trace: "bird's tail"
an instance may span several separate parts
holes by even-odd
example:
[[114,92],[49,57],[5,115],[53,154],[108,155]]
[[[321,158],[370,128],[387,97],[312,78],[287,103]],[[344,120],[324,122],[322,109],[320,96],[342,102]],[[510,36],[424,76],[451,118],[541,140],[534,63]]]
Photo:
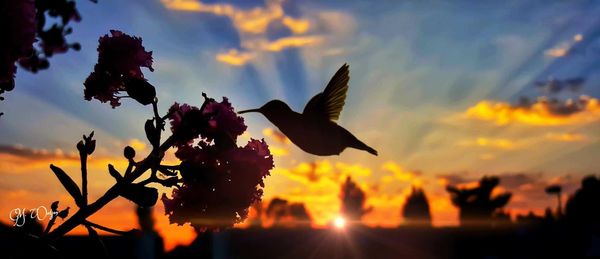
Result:
[[351,147],[361,150],[367,151],[369,153],[376,156],[378,155],[378,152],[374,149],[367,145],[361,141],[357,139],[358,140],[354,142]]

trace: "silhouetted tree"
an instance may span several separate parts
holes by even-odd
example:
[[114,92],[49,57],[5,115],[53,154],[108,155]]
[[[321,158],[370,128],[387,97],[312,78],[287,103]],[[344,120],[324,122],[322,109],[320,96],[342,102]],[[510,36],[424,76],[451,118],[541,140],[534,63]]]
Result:
[[271,222],[272,226],[277,227],[299,227],[310,226],[312,219],[305,206],[303,203],[291,203],[284,199],[278,198],[273,198],[269,204],[266,210],[266,215],[267,219]]
[[562,196],[561,198],[562,191],[562,187],[559,185],[549,185],[545,190],[547,194],[552,195],[556,195],[557,197],[558,204],[557,207],[557,217],[561,217],[562,215]]
[[284,217],[288,214],[287,210],[288,202],[287,200],[275,197],[270,202],[265,212],[267,217],[271,223],[275,226],[279,226]]
[[289,213],[293,220],[295,226],[310,226],[312,219],[307,209],[306,208],[304,203],[291,203],[289,207]]
[[566,211],[565,215],[568,221],[578,225],[584,225],[598,230],[600,226],[600,180],[594,176],[587,176],[582,181],[581,188],[576,191],[574,195],[570,197],[566,204]]
[[341,186],[341,191],[340,195],[341,203],[341,213],[346,219],[352,221],[350,222],[359,221],[366,214],[370,212],[373,208],[365,206],[366,199],[366,195],[364,191],[348,176],[345,181]]
[[[594,236],[600,236],[600,179],[592,175],[582,179],[581,187],[567,201],[565,208],[565,213],[564,217],[566,225],[569,227],[567,232],[568,236],[567,243],[573,257],[582,257],[588,253],[588,251],[593,250],[592,243]],[[597,247],[595,253],[598,254]]]
[[402,213],[403,217],[408,225],[431,226],[431,219],[429,203],[425,193],[423,189],[418,187],[412,186],[412,193],[407,197]]
[[492,190],[499,185],[500,180],[496,177],[483,177],[479,182],[479,186],[472,188],[460,188],[452,186],[447,186],[447,190],[451,196],[452,203],[460,209],[460,219],[461,225],[470,225],[482,223],[485,224],[491,223],[494,213],[506,205],[509,201],[511,197],[511,193],[503,193],[492,197]]

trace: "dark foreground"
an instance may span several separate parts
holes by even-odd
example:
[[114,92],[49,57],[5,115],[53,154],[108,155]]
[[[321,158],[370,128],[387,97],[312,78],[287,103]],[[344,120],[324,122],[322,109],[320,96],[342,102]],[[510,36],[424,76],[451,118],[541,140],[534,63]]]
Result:
[[508,226],[500,229],[452,228],[413,228],[381,229],[356,227],[351,229],[236,229],[218,233],[202,235],[188,247],[179,247],[169,253],[161,254],[159,250],[148,249],[152,243],[141,237],[101,236],[105,250],[96,242],[86,236],[68,236],[55,244],[56,251],[49,248],[41,247],[36,241],[3,231],[1,244],[4,258],[105,258],[190,258],[383,258],[580,258],[600,255],[600,237],[592,235],[586,237],[569,234],[569,229]]

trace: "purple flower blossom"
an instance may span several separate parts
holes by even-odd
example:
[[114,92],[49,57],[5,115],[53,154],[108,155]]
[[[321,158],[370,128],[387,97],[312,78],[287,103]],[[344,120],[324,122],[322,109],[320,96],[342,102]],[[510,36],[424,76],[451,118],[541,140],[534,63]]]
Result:
[[212,99],[207,103],[202,111],[198,108],[187,104],[180,104],[176,103],[172,105],[169,111],[171,122],[171,129],[177,140],[179,146],[187,144],[196,138],[201,137],[207,142],[228,140],[230,142],[234,143],[238,136],[242,134],[247,128],[242,117],[237,115],[226,97],[223,97],[223,102],[217,102]]
[[89,101],[94,98],[104,103],[107,102],[114,108],[120,105],[120,99],[123,97],[116,95],[120,92],[126,91],[130,97],[144,105],[150,104],[154,101],[156,94],[155,88],[146,81],[140,67],[146,67],[152,71],[152,52],[146,51],[142,44],[142,39],[138,37],[133,37],[116,30],[111,30],[111,35],[100,36],[98,50],[99,54],[98,59],[98,63],[94,66],[94,71],[89,75],[84,84],[84,98]]
[[232,226],[236,223],[242,222],[247,216],[250,205],[261,200],[264,184],[263,179],[270,174],[269,170],[273,168],[273,158],[265,141],[252,140],[244,147],[236,147],[224,150],[214,145],[209,145],[203,142],[198,146],[193,147],[189,146],[180,147],[176,153],[177,157],[182,160],[181,167],[181,174],[183,178],[183,184],[172,191],[172,199],[163,194],[162,200],[165,206],[165,212],[169,217],[171,223],[184,224],[188,222],[198,230],[217,230]]
[[3,39],[0,43],[0,94],[5,91],[11,91],[14,87],[14,76],[16,72],[15,62],[20,58],[29,55],[33,50],[32,44],[34,43],[36,30],[34,1],[30,0],[12,0],[10,1],[4,1],[0,2],[0,23],[2,26],[0,29],[0,34],[3,35]]
[[219,136],[219,134],[224,134],[230,138],[235,139],[246,131],[247,127],[244,123],[244,119],[236,114],[233,108],[226,97],[223,97],[223,102],[212,102],[206,105],[204,112],[204,114],[208,114],[212,116],[208,124],[209,126],[204,133],[203,136],[209,140],[211,140]]

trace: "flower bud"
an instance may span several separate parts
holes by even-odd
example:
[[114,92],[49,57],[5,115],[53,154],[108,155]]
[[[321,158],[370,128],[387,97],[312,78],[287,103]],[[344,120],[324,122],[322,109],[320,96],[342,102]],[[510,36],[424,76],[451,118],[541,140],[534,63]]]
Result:
[[84,150],[86,149],[83,140],[82,140],[78,142],[76,148],[77,146],[78,151],[81,153],[87,152]]
[[86,142],[86,150],[88,155],[91,155],[95,150],[96,144],[96,140],[91,140]]
[[135,157],[136,153],[134,149],[130,146],[128,146],[124,148],[124,157],[128,159],[133,159]]
[[147,105],[152,103],[156,97],[156,92],[155,87],[148,83],[146,79],[142,78],[132,78],[128,80],[127,79],[126,83],[126,90],[130,97],[134,99],[143,105]]

